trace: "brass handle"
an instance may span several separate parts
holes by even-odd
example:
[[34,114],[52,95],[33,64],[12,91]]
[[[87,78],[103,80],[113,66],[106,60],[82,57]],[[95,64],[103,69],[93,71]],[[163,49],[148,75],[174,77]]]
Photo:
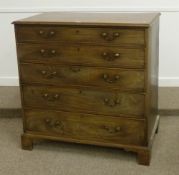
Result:
[[47,126],[56,128],[61,129],[63,130],[64,128],[64,123],[61,121],[55,120],[57,121],[52,120],[48,118],[47,118],[43,121],[45,121],[45,123]]
[[61,124],[61,122],[60,121],[56,121],[55,124],[55,126],[60,126]]
[[42,31],[41,29],[39,32],[40,35],[43,35],[44,33],[43,29]]
[[46,120],[45,118],[45,124],[50,127],[53,127],[53,123],[51,119],[47,118]]
[[119,37],[121,35],[117,32],[114,32],[113,35],[115,37]]
[[52,97],[55,99],[59,99],[59,94],[56,94]]
[[49,36],[51,36],[55,35],[55,31],[50,31],[49,34]]
[[45,52],[44,48],[43,50],[42,48],[40,51],[41,54],[44,54]]
[[114,129],[118,132],[121,131],[121,127],[119,126],[118,126]]
[[116,58],[120,56],[120,53],[116,53],[115,52],[114,57],[116,57]]
[[58,121],[58,120],[54,122],[54,127],[59,127],[57,128],[63,129],[64,127],[64,123],[62,121]]
[[41,37],[46,39],[54,36],[55,35],[55,31],[52,30],[48,32],[43,31],[45,30],[41,30],[40,29],[39,34]]
[[115,33],[110,34],[106,32],[102,32],[101,35],[104,40],[108,41],[112,41],[119,37],[121,35],[117,32],[113,32]]
[[46,120],[45,118],[45,122],[48,123],[51,121],[51,120],[47,118]]
[[103,74],[103,78],[105,82],[110,83],[114,83],[121,78],[120,77],[119,75],[115,75],[113,78],[109,78],[111,77],[107,74]]
[[51,54],[53,54],[53,56],[56,52],[56,50],[51,50]]
[[43,93],[42,96],[45,100],[53,102],[59,99],[60,97],[60,95],[58,94],[53,94]]
[[61,134],[64,134],[64,130],[65,132],[64,127],[65,126],[64,123],[62,121],[58,121],[58,120],[54,122],[54,126],[53,127],[57,129],[59,130],[57,131]]
[[104,126],[104,128],[107,132],[112,133],[116,133],[121,131],[121,127],[119,126],[114,127]]
[[107,52],[103,52],[102,55],[103,59],[107,61],[113,61],[118,58],[120,57],[120,53]]
[[109,106],[110,107],[114,107],[118,105],[119,103],[120,105],[120,101],[121,102],[119,98],[115,99],[113,99],[105,98],[104,101],[105,105]]
[[51,72],[49,71],[44,70],[40,71],[43,77],[47,79],[53,78],[57,76],[57,72],[55,71]]
[[56,50],[54,49],[50,50],[40,49],[40,54],[44,57],[52,57],[56,54]]
[[101,33],[102,37],[106,37],[108,34],[109,33],[103,32]]
[[103,52],[102,55],[104,57],[108,56],[109,54],[105,52]]
[[46,75],[47,73],[47,71],[43,70],[41,71],[42,75]]
[[49,96],[46,92],[44,95],[43,93],[43,97],[47,98]]

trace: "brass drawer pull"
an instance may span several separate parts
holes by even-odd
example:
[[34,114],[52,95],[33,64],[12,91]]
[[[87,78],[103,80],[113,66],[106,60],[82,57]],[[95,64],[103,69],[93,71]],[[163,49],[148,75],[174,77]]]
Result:
[[44,33],[43,29],[42,31],[41,29],[39,32],[40,35],[43,35]]
[[43,93],[42,96],[45,100],[53,102],[59,100],[60,96],[59,94],[53,94]]
[[43,77],[47,79],[49,79],[53,78],[57,76],[57,72],[55,71],[51,72],[49,71],[43,70],[41,71],[40,71]]
[[116,133],[121,131],[121,127],[119,126],[113,127],[105,126],[103,127],[107,132],[112,133]]
[[63,127],[64,129],[64,123],[62,121],[58,121],[58,120],[54,122],[54,127],[57,127],[62,129]]
[[56,50],[52,49],[53,50],[49,50],[41,49],[40,52],[41,56],[46,57],[52,57],[56,55]]
[[116,58],[120,56],[120,54],[119,53],[115,53],[114,56],[115,58],[116,56]]
[[106,32],[102,32],[101,35],[102,38],[107,41],[112,41],[119,37],[121,35],[117,32],[113,32],[112,34]]
[[120,57],[120,53],[104,52],[102,54],[103,59],[107,61],[113,61],[118,58]]
[[53,123],[51,119],[47,118],[46,120],[45,118],[45,124],[49,126],[49,127],[53,127]]
[[57,121],[55,121],[51,119],[47,118],[43,121],[45,121],[45,123],[48,127],[62,129],[63,131],[64,127],[64,123],[61,121],[55,120]]
[[114,107],[118,105],[118,103],[119,105],[121,101],[119,100],[121,99],[113,99],[105,98],[104,101],[105,105],[109,106],[110,107]]
[[39,33],[39,35],[43,38],[47,39],[52,37],[56,34],[55,31],[52,30],[48,32],[43,31],[45,30],[40,30]]
[[45,122],[48,123],[50,122],[50,119],[45,119]]
[[111,77],[107,74],[103,74],[103,78],[105,82],[110,83],[114,83],[121,78],[120,77],[119,75],[115,75],[113,78],[109,78]]
[[41,54],[44,54],[45,52],[44,48],[43,50],[42,48],[40,51]]
[[55,31],[50,31],[49,34],[49,36],[54,36],[55,35]]
[[51,50],[51,54],[54,55],[56,52],[56,50]]
[[114,37],[119,37],[121,35],[117,32],[116,32],[114,33],[113,34]]
[[105,37],[109,34],[105,32],[101,33],[102,38],[103,37]]
[[54,99],[59,99],[59,94],[55,94],[54,97]]
[[47,73],[47,71],[43,70],[41,71],[42,75],[46,75]]

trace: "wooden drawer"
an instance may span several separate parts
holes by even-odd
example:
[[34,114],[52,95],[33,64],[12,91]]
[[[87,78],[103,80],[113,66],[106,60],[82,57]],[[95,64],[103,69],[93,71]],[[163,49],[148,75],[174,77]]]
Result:
[[122,115],[130,115],[141,118],[144,114],[144,95],[140,94],[126,93],[120,93],[116,91],[112,92],[109,91],[91,90],[88,88],[79,88],[81,89],[73,88],[59,88],[53,87],[31,86],[23,86],[22,89],[23,90],[24,104],[27,107],[33,107],[65,110],[70,111],[76,110],[77,111],[82,111],[90,113],[119,116]]
[[133,49],[116,47],[94,46],[76,45],[72,45],[42,44],[29,44],[25,43],[27,44],[19,44],[17,45],[18,55],[19,60],[21,63],[28,62],[36,63],[57,64],[66,64],[81,65],[85,65],[113,67],[117,67],[138,68],[143,68],[144,66],[144,50],[142,49]]
[[72,66],[49,66],[41,64],[21,64],[21,79],[23,83],[39,83],[43,84],[63,86],[66,85],[73,85],[94,86],[121,89],[125,90],[129,90],[144,91],[144,71],[142,70],[131,70],[112,68],[96,68],[92,67]]
[[16,27],[16,34],[17,42],[27,42],[31,41],[40,42],[52,41],[65,42],[71,42],[96,43],[101,43],[120,44],[124,44],[144,45],[145,37],[144,39],[145,34],[144,29],[134,29],[130,28],[128,29],[107,27],[101,28],[96,27],[92,28],[84,27],[76,27],[68,26],[70,27],[54,26],[50,26],[40,25],[42,26],[34,25],[19,25],[17,26]]
[[142,120],[134,120],[123,118],[104,116],[100,117],[96,115],[88,114],[65,112],[60,112],[41,110],[25,110],[25,124],[27,132],[29,131],[45,135],[49,135],[56,136],[63,138],[75,139],[92,141],[112,143],[140,145],[144,144],[145,122]]

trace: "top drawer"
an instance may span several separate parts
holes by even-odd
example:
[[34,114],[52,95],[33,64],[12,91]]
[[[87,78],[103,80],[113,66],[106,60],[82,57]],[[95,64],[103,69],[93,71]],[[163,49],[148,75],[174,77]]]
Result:
[[116,45],[144,45],[144,29],[137,29],[131,28],[127,29],[121,28],[108,28],[106,27],[102,28],[90,27],[92,28],[84,27],[75,27],[71,26],[65,27],[61,26],[31,25],[20,25],[16,26],[16,36],[17,42],[42,42],[46,41],[53,42],[69,42],[96,43],[102,43],[106,44],[108,43]]

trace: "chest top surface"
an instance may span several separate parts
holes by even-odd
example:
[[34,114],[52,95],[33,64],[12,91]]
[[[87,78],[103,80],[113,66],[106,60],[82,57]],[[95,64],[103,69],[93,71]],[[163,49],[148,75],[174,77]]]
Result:
[[101,12],[47,12],[49,13],[44,13],[30,17],[20,20],[14,21],[14,24],[51,24],[72,25],[97,25],[106,26],[104,25],[113,26],[134,26],[149,27],[156,18],[160,16],[160,13],[119,13],[105,12],[107,13]]

